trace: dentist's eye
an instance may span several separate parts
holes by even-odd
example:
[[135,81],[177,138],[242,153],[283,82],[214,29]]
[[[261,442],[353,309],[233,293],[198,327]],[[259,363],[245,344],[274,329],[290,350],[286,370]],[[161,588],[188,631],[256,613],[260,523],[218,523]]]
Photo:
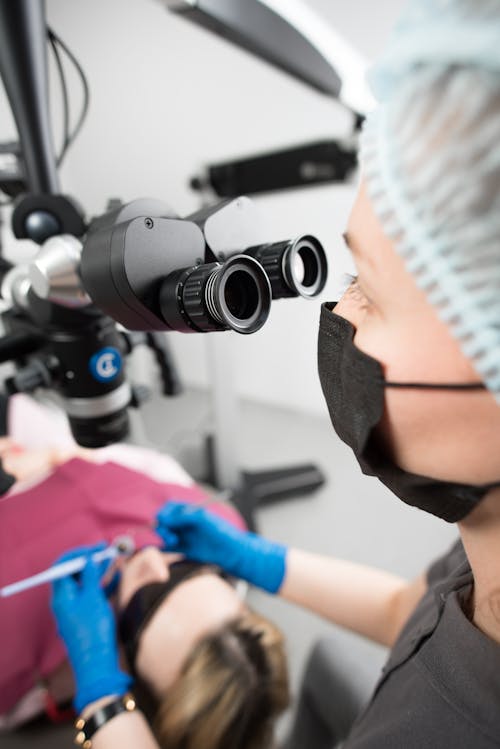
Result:
[[339,294],[342,295],[346,292],[348,288],[357,282],[357,276],[352,274],[344,273],[341,278],[339,282]]
[[365,310],[371,307],[372,303],[371,301],[364,292],[359,283],[358,276],[354,276],[346,273],[344,277],[350,281],[346,286],[345,291],[352,295],[355,300],[360,306],[361,308]]

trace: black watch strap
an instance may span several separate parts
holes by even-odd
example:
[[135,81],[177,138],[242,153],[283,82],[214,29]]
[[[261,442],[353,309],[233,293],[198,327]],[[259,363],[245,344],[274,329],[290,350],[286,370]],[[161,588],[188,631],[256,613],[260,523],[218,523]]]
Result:
[[119,697],[102,707],[98,709],[89,717],[85,719],[80,716],[75,722],[75,727],[77,731],[75,738],[75,744],[82,747],[82,749],[91,749],[92,745],[92,737],[103,725],[116,716],[123,712],[130,712],[134,711],[136,707],[136,703],[134,697],[128,693],[125,696]]

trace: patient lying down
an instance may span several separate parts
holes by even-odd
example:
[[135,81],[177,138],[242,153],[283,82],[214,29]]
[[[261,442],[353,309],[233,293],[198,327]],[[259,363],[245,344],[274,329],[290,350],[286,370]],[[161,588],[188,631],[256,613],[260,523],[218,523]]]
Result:
[[[153,451],[124,446],[83,453],[79,447],[25,448],[7,438],[0,443],[4,466],[20,479],[4,497],[0,497],[0,587],[45,569],[66,549],[130,534],[139,550],[129,560],[120,560],[120,581],[113,600],[124,668],[133,673],[138,701],[150,720],[160,744],[171,749],[217,749],[270,747],[274,719],[288,704],[287,674],[282,633],[270,622],[249,609],[232,580],[225,577],[218,568],[190,562],[159,550],[160,541],[151,528],[151,520],[168,499],[208,504],[210,510],[242,528],[242,519],[232,507],[211,501],[174,460]],[[50,611],[48,586],[41,586],[0,601],[0,730],[14,727],[54,704],[62,705],[73,696],[71,672]]]

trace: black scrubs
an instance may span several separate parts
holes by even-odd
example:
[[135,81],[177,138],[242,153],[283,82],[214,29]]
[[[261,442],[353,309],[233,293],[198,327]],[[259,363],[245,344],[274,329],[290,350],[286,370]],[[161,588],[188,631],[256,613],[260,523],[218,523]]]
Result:
[[491,749],[500,746],[500,644],[490,639],[472,624],[465,614],[473,580],[471,570],[462,544],[459,540],[449,553],[433,564],[428,573],[428,589],[392,650],[369,704],[357,720],[342,748],[347,749]]

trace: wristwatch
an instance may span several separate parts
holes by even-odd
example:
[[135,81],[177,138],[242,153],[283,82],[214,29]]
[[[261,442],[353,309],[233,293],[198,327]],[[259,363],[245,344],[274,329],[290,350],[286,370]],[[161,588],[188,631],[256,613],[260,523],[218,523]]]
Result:
[[103,707],[99,708],[88,718],[78,717],[74,724],[77,731],[74,742],[78,746],[82,747],[82,749],[91,749],[92,745],[92,738],[97,731],[107,722],[118,715],[123,712],[133,712],[136,708],[136,703],[134,698],[129,692],[123,696],[117,698]]

